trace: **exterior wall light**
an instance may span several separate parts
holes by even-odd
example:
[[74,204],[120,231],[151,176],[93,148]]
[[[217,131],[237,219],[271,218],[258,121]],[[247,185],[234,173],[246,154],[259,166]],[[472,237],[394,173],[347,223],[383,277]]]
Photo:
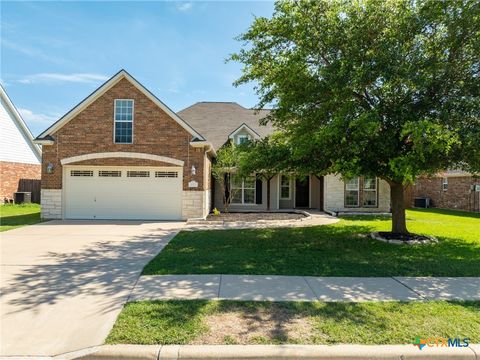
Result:
[[194,165],[192,165],[191,170],[191,175],[196,175],[196,169]]
[[55,171],[54,170],[55,167],[53,163],[48,163],[46,168],[46,172],[49,174],[51,174]]

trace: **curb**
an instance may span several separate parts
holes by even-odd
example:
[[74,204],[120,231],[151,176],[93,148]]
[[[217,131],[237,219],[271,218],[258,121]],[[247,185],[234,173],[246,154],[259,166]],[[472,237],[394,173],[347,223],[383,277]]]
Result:
[[282,359],[286,360],[303,359],[353,359],[357,360],[414,359],[422,360],[431,359],[459,359],[480,360],[480,345],[471,345],[465,348],[455,348],[427,347],[421,350],[411,345],[162,345],[106,345],[98,347],[98,351],[76,358],[86,360],[108,360],[112,359],[135,360],[196,360],[231,359],[239,360]]

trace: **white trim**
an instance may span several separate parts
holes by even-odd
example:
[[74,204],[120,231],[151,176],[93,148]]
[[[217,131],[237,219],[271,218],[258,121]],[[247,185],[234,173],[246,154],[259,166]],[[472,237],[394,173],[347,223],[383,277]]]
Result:
[[88,160],[106,158],[133,158],[151,160],[155,161],[159,161],[176,165],[182,166],[184,165],[184,161],[168,157],[150,154],[143,153],[127,152],[105,152],[101,153],[93,153],[75,156],[63,159],[59,162],[63,165],[81,161]]
[[200,148],[207,147],[206,153],[211,152],[213,156],[216,156],[216,152],[211,142],[206,141],[202,140],[203,141],[191,141],[189,145],[195,148]]
[[[115,98],[113,104],[114,108],[113,125],[113,143],[116,144],[133,144],[134,140],[134,119],[135,103],[134,99],[118,98],[119,99]],[[128,143],[124,142],[117,142],[115,141],[116,135],[116,125],[117,121],[120,122],[131,122],[132,126],[132,133],[131,142]],[[131,101],[132,103],[132,119],[131,121],[125,120],[116,120],[116,102],[118,101]]]
[[36,139],[32,141],[35,142],[33,143],[40,145],[53,145],[54,143],[54,141],[52,140],[46,140]]
[[147,89],[123,69],[122,69],[76,106],[55,123],[38,136],[38,139],[54,133],[57,131],[81,112],[121,80],[126,79],[148,98],[164,111],[166,113],[181,126],[193,136],[203,140],[205,139],[174,112]]
[[[241,203],[235,203],[231,202],[230,205],[249,205],[247,206],[255,205],[259,205],[256,201],[256,178],[253,174],[254,182],[254,186],[253,188],[254,192],[253,203],[245,203],[244,197],[244,193],[245,189],[250,190],[252,190],[252,188],[245,188],[245,178],[242,178],[242,183],[241,188],[237,188],[237,190],[241,191],[241,195],[242,201]],[[230,189],[229,188],[231,194],[232,185],[233,181],[232,182],[232,178],[230,175],[230,183],[229,181]],[[262,185],[263,187],[263,183],[262,181]]]
[[254,139],[259,139],[260,137],[260,135],[254,130],[246,124],[244,123],[243,122],[240,126],[231,133],[230,133],[228,137],[229,139],[233,139],[237,133],[241,131],[242,129],[246,129],[251,134]]
[[[345,208],[349,208],[362,207],[359,200],[360,200],[360,190],[361,192],[360,185],[360,177],[356,176],[357,183],[357,188],[356,190],[352,189],[347,189],[347,183],[345,180],[344,191],[344,206]],[[349,191],[357,191],[357,204],[355,205],[347,205],[346,202],[346,192]],[[350,179],[352,180],[356,178],[354,178]]]
[[280,180],[281,182],[280,178],[281,174],[277,174],[277,209],[280,209]]
[[311,204],[312,196],[312,180],[311,176],[313,175],[309,175],[309,208],[312,208]]
[[4,102],[9,109],[13,116],[13,118],[19,126],[23,136],[25,137],[30,147],[38,161],[40,164],[42,161],[42,155],[40,147],[35,142],[32,134],[15,106],[8,96],[4,88],[0,84],[0,91],[1,97]]
[[[362,192],[362,203],[360,207],[371,208],[375,208],[379,206],[379,188],[378,190],[379,185],[379,181],[377,177],[373,178],[375,186],[374,190],[365,188],[365,179],[368,179],[368,177],[363,177],[363,185],[361,190]],[[365,194],[369,192],[373,192],[375,195],[375,204],[373,205],[366,205],[365,202]]]
[[[283,175],[285,174],[280,174],[280,190],[279,197],[280,195],[280,200],[291,200],[292,198],[292,180],[291,176]],[[289,196],[285,198],[283,198],[281,193],[282,189],[282,178],[283,176],[287,177],[289,182]]]
[[448,177],[443,177],[442,180],[442,189],[443,191],[447,191],[448,189]]

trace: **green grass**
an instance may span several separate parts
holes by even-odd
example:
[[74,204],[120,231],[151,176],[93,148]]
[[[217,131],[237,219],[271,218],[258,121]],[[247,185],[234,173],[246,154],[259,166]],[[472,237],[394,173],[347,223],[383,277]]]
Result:
[[144,269],[143,274],[268,274],[291,275],[332,276],[480,276],[480,214],[456,211],[430,210],[407,210],[407,225],[411,232],[436,236],[440,242],[436,244],[411,246],[387,244],[368,238],[367,233],[377,230],[390,230],[391,219],[387,217],[363,216],[355,216],[344,218],[337,224],[304,228],[235,230],[187,231],[180,232]]
[[37,223],[41,221],[40,214],[40,205],[31,203],[33,204],[9,205],[11,204],[0,205],[0,232],[10,230],[14,228]]
[[[262,313],[273,314],[281,312],[284,322],[276,322],[269,336],[251,336],[246,343],[259,344],[303,343],[312,344],[337,344],[341,343],[368,344],[410,344],[418,337],[451,337],[470,338],[471,343],[480,343],[480,301],[472,302],[412,302],[408,303],[396,302],[344,303],[304,302],[291,302],[281,303],[259,302],[210,301],[192,300],[190,301],[150,301],[127,303],[107,339],[107,344],[181,344],[198,343],[200,338],[209,332],[209,328],[204,319],[210,315],[235,313],[253,320]],[[303,333],[301,337],[292,337],[284,330],[290,319],[302,317],[310,324],[309,331]],[[225,344],[237,343],[227,327],[219,340]],[[251,323],[244,330],[246,334],[254,333],[258,329]]]

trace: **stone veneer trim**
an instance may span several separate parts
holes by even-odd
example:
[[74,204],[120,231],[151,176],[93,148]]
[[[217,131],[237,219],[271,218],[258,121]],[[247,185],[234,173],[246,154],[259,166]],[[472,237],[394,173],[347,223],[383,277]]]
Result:
[[41,219],[63,219],[62,208],[62,189],[41,189]]
[[182,219],[185,220],[195,218],[203,218],[207,216],[209,211],[207,207],[208,202],[207,202],[210,191],[209,190],[205,191],[182,191]]

